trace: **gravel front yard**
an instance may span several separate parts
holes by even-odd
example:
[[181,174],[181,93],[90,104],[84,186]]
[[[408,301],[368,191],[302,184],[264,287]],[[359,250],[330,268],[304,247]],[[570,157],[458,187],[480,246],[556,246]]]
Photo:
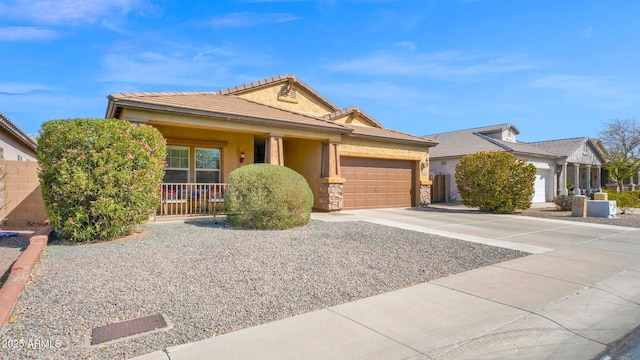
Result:
[[[527,255],[521,252],[361,222],[326,223],[313,221],[305,227],[280,232],[229,229],[212,221],[154,224],[147,227],[148,234],[116,242],[74,246],[51,244],[41,256],[41,263],[34,271],[33,281],[23,293],[16,306],[13,318],[1,337],[3,341],[48,341],[59,346],[46,349],[26,346],[22,348],[0,348],[0,358],[88,358],[116,359],[136,356],[171,346],[194,341],[401,288],[429,280]],[[85,347],[86,337],[93,328],[149,315],[164,313],[175,326],[170,330],[91,349]]]

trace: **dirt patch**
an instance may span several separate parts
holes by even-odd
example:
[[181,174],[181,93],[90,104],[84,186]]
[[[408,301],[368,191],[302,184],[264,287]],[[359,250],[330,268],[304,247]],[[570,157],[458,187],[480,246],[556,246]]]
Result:
[[144,237],[149,235],[149,232],[146,230],[142,230],[138,231],[135,231],[127,235],[119,237],[114,239],[100,240],[96,240],[88,242],[74,242],[63,238],[57,233],[52,234],[52,237],[49,243],[53,245],[74,246],[86,246],[107,243],[113,243],[124,242]]
[[5,237],[0,238],[0,288],[2,286],[8,277],[12,265],[29,243],[29,239],[33,233],[31,232],[25,232],[23,233],[19,233],[17,236]]

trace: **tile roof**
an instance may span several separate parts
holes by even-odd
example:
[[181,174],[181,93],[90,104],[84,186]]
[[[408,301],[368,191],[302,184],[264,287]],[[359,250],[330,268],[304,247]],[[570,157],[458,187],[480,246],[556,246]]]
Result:
[[359,108],[354,106],[350,107],[344,108],[334,112],[327,114],[323,116],[324,119],[331,120],[351,113],[358,112],[360,116],[364,117],[368,121],[378,128],[383,128],[385,127],[371,116]]
[[606,161],[602,146],[598,139],[592,139],[588,137],[581,137],[577,138],[561,139],[547,141],[533,142],[529,144],[543,149],[560,157],[568,157],[572,155],[582,148],[585,143],[590,145],[594,153],[600,160],[602,162]]
[[379,140],[387,140],[392,139],[399,142],[417,144],[437,147],[438,142],[431,139],[426,138],[405,133],[394,130],[384,128],[380,128],[361,126],[344,125],[353,131],[350,136],[368,138]]
[[217,91],[220,95],[234,95],[263,87],[269,86],[273,84],[282,83],[292,80],[300,87],[306,90],[326,105],[335,111],[340,110],[340,107],[335,104],[318,92],[291,74],[285,74],[245,84]]
[[[341,109],[330,101],[294,76],[286,74],[214,92],[145,92],[122,94],[113,94],[108,96],[109,102],[106,114],[107,118],[117,117],[122,108],[127,107],[209,117],[214,117],[236,121],[243,121],[256,123],[275,124],[337,132],[350,136],[396,143],[407,143],[428,146],[435,146],[437,142],[426,138],[408,134],[386,128],[365,112],[355,106]],[[294,81],[299,86],[311,93],[335,111],[322,117],[316,117],[302,114],[259,103],[236,96],[245,91],[267,86],[284,81]],[[356,111],[377,127],[355,126],[336,123],[330,120]]]
[[546,149],[547,151],[552,153],[558,156],[569,156],[579,149],[585,142],[590,139],[587,137],[581,137],[575,138],[553,140],[547,141],[534,142],[528,143],[534,146]]
[[430,155],[432,158],[445,157],[457,157],[481,151],[505,151],[523,154],[547,157],[555,157],[555,155],[541,148],[522,142],[516,142],[506,141],[490,137],[484,134],[499,131],[503,131],[511,127],[516,134],[520,132],[513,124],[501,124],[497,125],[475,128],[424,136],[439,142],[439,145],[430,150]]
[[329,121],[260,104],[234,96],[220,95],[213,92],[159,92],[157,93],[143,93],[115,94],[108,97],[113,104],[107,111],[107,117],[113,117],[117,115],[117,107],[123,106],[195,115],[218,117],[231,120],[273,124],[278,123],[299,127],[314,128],[329,131],[346,133],[350,132],[347,128]]
[[120,107],[127,107],[192,115],[216,117],[230,120],[283,125],[315,129],[342,133],[351,136],[374,139],[380,141],[417,144],[421,145],[434,146],[437,142],[432,140],[384,128],[378,128],[337,124],[329,120],[314,117],[284,110],[230,95],[222,95],[212,92],[159,92],[155,93],[141,92],[143,93],[113,94],[108,97],[110,101],[106,116],[107,118],[116,117]]
[[427,135],[423,135],[426,137],[432,137],[436,135],[440,135],[456,133],[464,132],[466,133],[470,132],[485,133],[489,133],[499,131],[503,131],[511,128],[515,134],[519,134],[520,132],[518,128],[514,125],[510,123],[505,123],[501,124],[480,127],[458,130],[442,133]]
[[34,151],[36,150],[37,145],[36,141],[29,136],[25,133],[2,112],[0,112],[0,125],[8,131],[30,149]]

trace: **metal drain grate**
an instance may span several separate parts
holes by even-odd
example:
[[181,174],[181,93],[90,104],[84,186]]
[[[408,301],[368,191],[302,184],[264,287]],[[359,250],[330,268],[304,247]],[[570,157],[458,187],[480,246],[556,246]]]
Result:
[[91,340],[88,346],[93,346],[144,335],[150,333],[159,331],[163,329],[173,327],[163,314],[155,314],[153,315],[94,328],[91,333]]

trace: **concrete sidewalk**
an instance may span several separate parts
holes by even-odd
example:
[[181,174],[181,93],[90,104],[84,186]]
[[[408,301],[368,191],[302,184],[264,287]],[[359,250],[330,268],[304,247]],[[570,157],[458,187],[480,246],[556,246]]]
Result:
[[190,359],[197,358],[242,359],[491,359],[499,358],[546,359],[590,359],[602,352],[609,344],[640,325],[640,229],[516,216],[495,215],[466,212],[437,212],[402,209],[345,211],[341,215],[313,214],[314,219],[325,221],[364,221],[528,251],[534,255],[458,274],[399,290],[189,344],[177,346],[142,356],[136,359]]

